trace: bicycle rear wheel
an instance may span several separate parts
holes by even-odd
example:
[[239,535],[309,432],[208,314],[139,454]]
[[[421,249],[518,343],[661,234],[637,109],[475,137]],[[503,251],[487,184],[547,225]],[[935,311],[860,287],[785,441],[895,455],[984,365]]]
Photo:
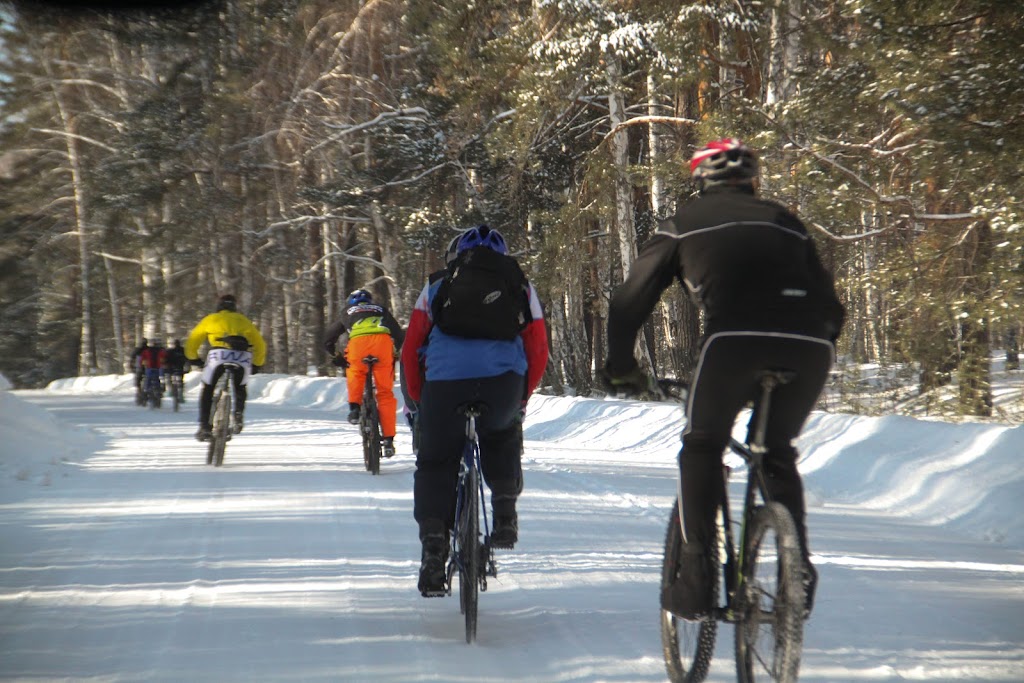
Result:
[[802,649],[805,591],[802,581],[803,566],[795,525],[788,510],[779,503],[770,503],[754,510],[745,543],[742,583],[738,592],[737,619],[735,634],[735,648],[738,680],[742,683],[761,681],[793,682],[797,680]]
[[375,401],[373,401],[369,417],[369,471],[374,475],[379,475],[380,471],[380,464],[382,456],[382,440],[378,409]]
[[218,467],[222,465],[227,441],[230,437],[231,423],[231,399],[228,387],[231,381],[229,377],[225,386],[219,389],[212,412],[212,434],[207,459],[207,463]]
[[460,606],[465,617],[466,643],[475,642],[477,631],[478,595],[480,574],[479,497],[479,474],[476,468],[472,468],[467,472],[464,482],[463,498],[459,524],[459,552]]
[[161,407],[161,399],[162,397],[157,384],[150,383],[147,392],[147,401],[151,409],[157,409]]
[[[661,631],[663,651],[668,676],[671,683],[697,683],[705,679],[712,659],[717,631],[717,623],[712,617],[698,621],[691,621],[679,618],[669,610],[661,609]],[[682,537],[677,501],[671,512],[666,535],[661,584],[662,591],[672,584],[679,572],[682,559]],[[712,567],[720,568],[718,548],[716,544],[710,550]],[[717,571],[714,575],[714,588],[717,596],[720,575]]]
[[372,386],[368,377],[367,381],[370,388],[364,395],[360,419],[360,429],[362,434],[364,461],[364,465],[367,471],[374,475],[378,475],[380,471],[380,463],[382,452],[381,435],[378,411],[375,399],[372,394]]

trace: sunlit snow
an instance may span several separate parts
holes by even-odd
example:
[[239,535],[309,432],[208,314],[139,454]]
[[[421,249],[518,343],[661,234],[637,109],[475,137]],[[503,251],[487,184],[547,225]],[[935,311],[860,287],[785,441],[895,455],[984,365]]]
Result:
[[[244,432],[229,444],[223,468],[206,467],[204,446],[193,440],[198,378],[192,374],[183,412],[136,408],[127,375],[63,380],[39,391],[12,391],[0,381],[0,680],[175,681],[539,681],[665,681],[658,626],[657,594],[664,528],[675,490],[680,408],[671,404],[540,396],[532,399],[526,424],[525,491],[520,502],[521,543],[498,555],[499,575],[480,596],[478,643],[466,646],[457,598],[423,600],[415,590],[419,548],[412,511],[413,456],[401,416],[397,455],[375,478],[363,470],[358,434],[343,418],[344,383],[333,378],[254,376]],[[814,556],[821,575],[817,606],[805,634],[801,681],[1024,681],[1024,426],[814,413],[800,441]],[[732,628],[721,627],[710,681],[733,681]],[[734,471],[734,491],[742,484],[743,470]]]

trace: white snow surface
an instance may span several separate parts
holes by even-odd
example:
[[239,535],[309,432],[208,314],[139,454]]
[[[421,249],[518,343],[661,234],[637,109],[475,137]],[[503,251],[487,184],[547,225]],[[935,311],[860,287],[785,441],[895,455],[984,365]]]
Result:
[[[408,430],[399,416],[398,455],[375,477],[364,471],[357,429],[344,421],[344,380],[257,374],[251,384],[245,431],[229,443],[223,468],[205,466],[205,445],[194,441],[198,376],[190,374],[182,412],[134,407],[130,376],[67,379],[38,391],[14,391],[0,378],[0,679],[19,681],[412,681],[481,682],[664,681],[657,597],[665,527],[677,482],[676,456],[682,417],[679,406],[619,400],[534,396],[526,420],[525,490],[519,504],[521,539],[514,550],[498,553],[499,575],[480,596],[478,641],[467,646],[457,597],[425,600],[416,591],[419,545],[412,510],[413,458]],[[891,681],[1024,681],[1024,427],[814,413],[800,439],[813,557],[821,575],[815,612],[806,627],[801,680],[824,682]],[[732,627],[721,626],[710,681],[734,681]],[[738,470],[730,486],[737,495],[744,479]]]

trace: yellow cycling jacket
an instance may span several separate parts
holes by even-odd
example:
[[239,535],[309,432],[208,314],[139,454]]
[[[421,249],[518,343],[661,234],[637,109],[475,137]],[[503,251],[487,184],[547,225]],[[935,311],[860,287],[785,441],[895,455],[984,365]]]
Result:
[[204,341],[209,343],[212,347],[228,348],[227,344],[217,340],[221,337],[236,335],[245,337],[251,345],[252,361],[254,366],[263,366],[266,359],[266,344],[259,331],[247,317],[240,313],[226,310],[222,310],[208,315],[201,320],[191,332],[184,346],[184,352],[187,359],[194,360],[198,358],[198,349]]

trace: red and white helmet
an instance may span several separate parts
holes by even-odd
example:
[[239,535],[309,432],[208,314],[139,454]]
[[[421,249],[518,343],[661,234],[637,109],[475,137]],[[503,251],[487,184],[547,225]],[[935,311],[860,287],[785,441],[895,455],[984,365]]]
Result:
[[753,151],[737,138],[726,138],[708,143],[695,152],[690,163],[692,177],[701,182],[703,187],[734,179],[744,180],[756,178],[759,173],[758,160]]

